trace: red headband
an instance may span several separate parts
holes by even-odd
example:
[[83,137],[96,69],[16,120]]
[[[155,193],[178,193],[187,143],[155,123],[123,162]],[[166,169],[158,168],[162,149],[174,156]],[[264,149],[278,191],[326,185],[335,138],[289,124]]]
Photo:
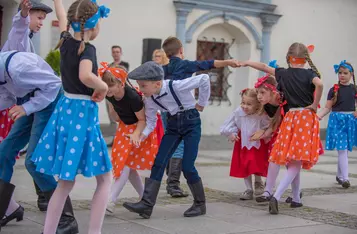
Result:
[[277,90],[275,86],[270,84],[267,84],[266,81],[269,77],[269,75],[265,75],[267,76],[264,76],[260,78],[258,78],[258,80],[255,84],[255,88],[259,88],[259,87],[263,86],[274,92],[277,92]]

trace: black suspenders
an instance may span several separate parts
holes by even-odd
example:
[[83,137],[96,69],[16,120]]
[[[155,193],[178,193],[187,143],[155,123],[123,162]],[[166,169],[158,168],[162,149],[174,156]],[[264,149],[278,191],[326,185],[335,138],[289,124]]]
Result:
[[[9,65],[10,61],[15,54],[19,52],[20,51],[16,51],[16,52],[11,53],[6,60],[5,65],[5,70],[8,76],[11,78],[8,70]],[[4,79],[4,82],[0,82],[0,85],[3,85],[7,83]]]
[[[180,111],[179,112],[185,111],[184,110],[184,108],[182,104],[176,94],[173,88],[173,80],[170,80],[169,83],[169,88],[172,95],[175,101],[178,106]],[[152,96],[151,97],[151,98],[154,102],[156,104],[163,109],[167,111],[169,110],[166,108]]]

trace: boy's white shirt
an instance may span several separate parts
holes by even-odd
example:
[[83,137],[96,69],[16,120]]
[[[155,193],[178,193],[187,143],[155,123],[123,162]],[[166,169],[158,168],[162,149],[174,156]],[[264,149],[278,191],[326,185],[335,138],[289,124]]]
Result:
[[1,51],[3,52],[8,51],[12,51],[14,50],[22,52],[30,52],[35,53],[35,49],[33,44],[29,36],[30,32],[29,26],[30,24],[30,15],[25,18],[21,16],[21,11],[19,11],[14,17],[12,27],[9,33],[8,38],[3,47]]
[[[173,88],[185,111],[186,110],[195,109],[196,103],[201,106],[207,106],[210,96],[210,77],[206,74],[202,74],[197,76],[196,76],[182,80],[173,81]],[[172,116],[173,115],[177,114],[180,110],[173,97],[170,91],[169,86],[169,80],[164,80],[161,90],[159,95],[152,95],[161,105],[168,110],[163,109],[154,102],[151,97],[144,99],[145,106],[146,122],[146,127],[143,132],[144,135],[147,136],[155,129],[157,121],[157,117],[156,115],[157,111],[169,112]],[[199,89],[199,94],[198,101],[196,101],[195,97],[191,91],[197,88]]]

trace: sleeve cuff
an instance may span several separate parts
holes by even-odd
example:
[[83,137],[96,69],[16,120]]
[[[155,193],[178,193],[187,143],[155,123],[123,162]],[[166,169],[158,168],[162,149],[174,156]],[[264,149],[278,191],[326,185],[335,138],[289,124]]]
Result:
[[145,138],[149,136],[149,134],[153,131],[151,130],[150,129],[146,127],[143,131],[142,134],[145,135]]
[[35,112],[33,109],[32,105],[30,104],[32,103],[27,102],[23,104],[22,105],[22,106],[24,109],[27,116],[28,116]]

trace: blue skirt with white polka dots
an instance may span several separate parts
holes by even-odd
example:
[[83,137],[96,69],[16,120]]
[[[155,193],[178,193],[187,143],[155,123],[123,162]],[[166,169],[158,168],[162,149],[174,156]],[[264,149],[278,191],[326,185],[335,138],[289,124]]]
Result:
[[326,141],[326,150],[346,150],[352,151],[352,147],[357,146],[357,121],[353,114],[349,112],[331,112],[328,123]]
[[88,96],[80,95],[65,94],[59,101],[41,137],[32,157],[36,165],[36,169],[38,172],[56,176],[62,180],[73,181],[77,174],[82,174],[86,177],[91,177],[103,174],[111,171],[112,167],[108,153],[106,144],[101,133],[98,118],[98,105],[94,102]]

